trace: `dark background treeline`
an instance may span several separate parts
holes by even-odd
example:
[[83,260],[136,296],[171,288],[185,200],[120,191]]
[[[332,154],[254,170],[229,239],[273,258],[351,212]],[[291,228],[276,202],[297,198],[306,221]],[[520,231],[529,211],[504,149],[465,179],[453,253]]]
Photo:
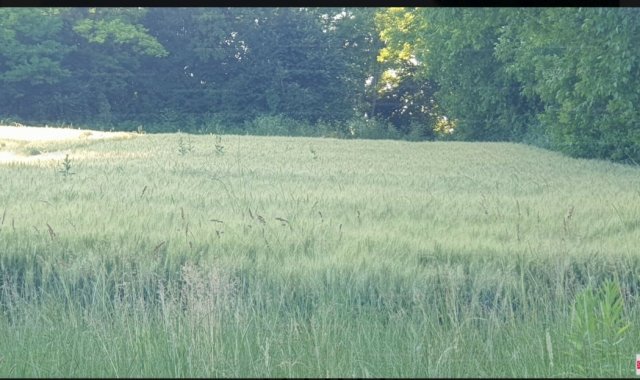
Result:
[[243,133],[374,138],[400,138],[414,140],[444,139],[526,142],[579,157],[603,158],[627,162],[640,162],[639,10],[630,8],[507,8],[499,9],[417,8],[1,8],[0,13],[0,122],[9,123],[70,125],[104,129],[156,132]]

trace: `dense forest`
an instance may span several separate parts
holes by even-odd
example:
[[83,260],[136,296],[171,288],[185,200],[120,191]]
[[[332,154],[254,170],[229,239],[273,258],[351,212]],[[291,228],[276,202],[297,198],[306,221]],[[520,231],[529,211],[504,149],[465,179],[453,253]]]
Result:
[[240,133],[427,140],[438,139],[524,142],[578,156],[634,163],[640,162],[640,43],[640,9],[598,8],[133,8],[1,8],[0,15],[0,118],[1,124],[19,123],[85,126],[93,128],[151,132]]

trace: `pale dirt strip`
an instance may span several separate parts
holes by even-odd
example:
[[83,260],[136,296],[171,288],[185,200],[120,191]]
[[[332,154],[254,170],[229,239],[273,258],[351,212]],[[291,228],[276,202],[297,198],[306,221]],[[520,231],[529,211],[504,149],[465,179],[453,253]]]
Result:
[[[131,133],[121,132],[106,132],[82,129],[60,128],[13,126],[4,126],[0,125],[0,140],[26,141],[29,142],[47,142],[77,140],[92,140],[124,137],[125,138],[131,136]],[[0,164],[17,162],[28,163],[55,160],[60,160],[64,158],[66,152],[50,152],[32,156],[23,156],[10,151],[4,151],[0,146]]]
[[34,127],[24,127],[4,126],[0,125],[0,139],[27,141],[58,141],[74,139],[90,139],[88,140],[111,138],[126,137],[131,134],[124,132],[106,132],[82,129],[60,128]]

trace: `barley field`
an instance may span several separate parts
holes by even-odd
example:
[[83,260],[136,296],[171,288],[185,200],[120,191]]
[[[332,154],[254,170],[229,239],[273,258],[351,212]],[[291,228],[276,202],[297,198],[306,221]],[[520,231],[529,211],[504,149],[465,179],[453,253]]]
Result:
[[113,139],[20,143],[0,139],[0,150],[17,152],[22,157],[50,157],[42,160],[16,160],[0,163],[0,377],[409,377],[635,377],[635,355],[640,352],[640,168],[592,160],[578,160],[525,145],[501,143],[370,141],[306,138],[161,134],[133,134]]

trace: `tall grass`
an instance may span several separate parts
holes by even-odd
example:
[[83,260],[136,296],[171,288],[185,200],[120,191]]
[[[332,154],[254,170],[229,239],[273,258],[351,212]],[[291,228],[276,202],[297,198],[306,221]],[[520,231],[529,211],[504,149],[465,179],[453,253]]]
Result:
[[[40,162],[3,165],[0,174],[0,376],[428,377],[503,376],[633,376],[638,337],[638,290],[640,286],[640,169],[598,161],[577,160],[526,146],[502,143],[423,143],[245,136],[193,136],[184,150],[184,137],[177,135],[141,135],[133,139],[66,146],[74,176],[61,175],[59,162]],[[600,326],[611,326],[604,335]]]

